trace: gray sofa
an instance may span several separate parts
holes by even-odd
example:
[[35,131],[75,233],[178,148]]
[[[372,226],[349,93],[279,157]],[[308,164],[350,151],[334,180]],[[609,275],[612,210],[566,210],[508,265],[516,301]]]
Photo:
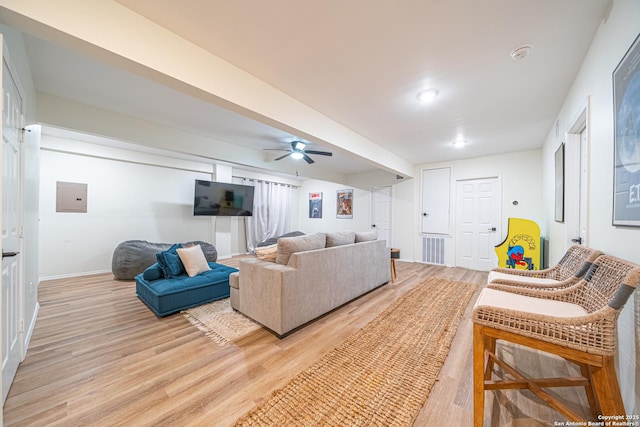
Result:
[[280,337],[338,307],[390,281],[390,251],[384,240],[371,240],[372,233],[337,232],[333,233],[319,233],[278,239],[276,262],[266,261],[259,258],[240,260],[239,271],[230,276],[231,306],[269,329]]

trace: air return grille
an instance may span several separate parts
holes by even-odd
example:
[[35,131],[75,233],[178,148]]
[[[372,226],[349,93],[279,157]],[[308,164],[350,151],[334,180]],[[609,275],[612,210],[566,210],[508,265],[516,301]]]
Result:
[[439,265],[445,265],[445,239],[441,237],[426,237],[426,236],[422,238],[422,262]]

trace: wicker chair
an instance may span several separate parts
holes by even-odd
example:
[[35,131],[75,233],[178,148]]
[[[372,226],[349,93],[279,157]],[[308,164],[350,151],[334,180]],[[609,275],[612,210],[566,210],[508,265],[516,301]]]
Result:
[[[614,366],[617,338],[617,319],[622,308],[640,281],[640,266],[611,256],[603,255],[597,258],[583,279],[568,288],[557,290],[542,290],[518,288],[516,293],[487,288],[483,289],[475,305],[472,317],[474,328],[474,426],[482,427],[484,415],[484,390],[506,389],[529,389],[552,407],[572,421],[585,421],[571,409],[542,388],[577,386],[584,387],[594,418],[598,415],[619,415],[625,413]],[[529,378],[496,357],[496,340],[503,340],[557,355],[579,366],[582,377],[535,379]],[[513,379],[491,380],[494,363]]]
[[584,275],[592,264],[599,256],[604,254],[600,251],[576,245],[569,248],[559,262],[554,266],[550,268],[542,270],[519,270],[504,268],[495,268],[489,274],[487,282],[494,288],[509,291],[508,286],[525,287],[541,289],[560,289],[568,287],[578,282]]

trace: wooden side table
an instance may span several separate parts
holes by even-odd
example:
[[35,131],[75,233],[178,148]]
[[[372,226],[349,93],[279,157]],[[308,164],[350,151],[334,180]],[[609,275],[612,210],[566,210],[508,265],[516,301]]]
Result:
[[394,282],[397,276],[395,262],[396,259],[399,259],[400,255],[400,249],[395,248],[391,248],[390,251],[390,265],[392,282]]

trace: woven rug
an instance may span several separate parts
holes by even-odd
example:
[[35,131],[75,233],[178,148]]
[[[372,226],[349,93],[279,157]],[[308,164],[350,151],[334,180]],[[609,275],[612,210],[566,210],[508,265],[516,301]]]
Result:
[[185,317],[195,326],[202,331],[215,342],[221,346],[225,346],[242,337],[252,332],[261,328],[261,326],[240,313],[233,310],[230,305],[230,299],[226,298],[221,300],[195,307],[182,312]]
[[474,284],[431,278],[399,299],[367,325],[271,395],[255,409],[236,422],[236,426],[350,426],[411,426],[425,402],[443,364],[463,313],[476,289]]

